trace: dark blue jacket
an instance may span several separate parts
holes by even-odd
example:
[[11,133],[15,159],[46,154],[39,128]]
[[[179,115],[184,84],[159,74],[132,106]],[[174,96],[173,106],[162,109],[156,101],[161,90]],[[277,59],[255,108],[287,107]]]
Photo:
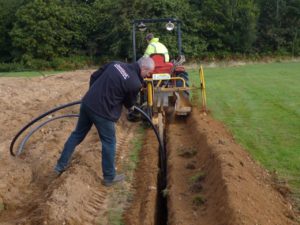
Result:
[[136,98],[142,86],[143,79],[140,74],[140,69],[138,63],[128,64],[120,62],[112,62],[105,65],[101,68],[92,74],[90,80],[90,87],[89,89],[83,98],[83,104],[90,108],[93,112],[102,117],[115,122],[119,119],[122,109],[122,104],[127,108],[132,107],[136,101]]

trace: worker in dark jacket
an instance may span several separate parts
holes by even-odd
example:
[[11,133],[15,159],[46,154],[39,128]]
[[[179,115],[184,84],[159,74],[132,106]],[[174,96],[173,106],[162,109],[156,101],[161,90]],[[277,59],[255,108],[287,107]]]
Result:
[[107,64],[91,75],[90,82],[90,87],[82,100],[78,122],[76,128],[71,134],[64,146],[64,148],[55,168],[55,172],[58,176],[65,170],[74,151],[76,146],[82,142],[92,126],[94,124],[98,132],[102,145],[102,161],[103,183],[105,186],[109,186],[117,182],[124,180],[124,174],[116,174],[115,169],[115,152],[116,146],[115,123],[120,117],[123,105],[128,109],[133,107],[137,96],[142,86],[143,78],[149,75],[154,69],[154,63],[152,59],[148,57],[142,57],[137,63],[129,64],[118,62],[112,62]]

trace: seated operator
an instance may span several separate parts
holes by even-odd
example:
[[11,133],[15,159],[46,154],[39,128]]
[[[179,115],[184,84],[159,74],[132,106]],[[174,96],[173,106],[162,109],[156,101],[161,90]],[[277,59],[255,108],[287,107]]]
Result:
[[144,57],[148,57],[152,54],[158,53],[159,54],[163,54],[165,58],[165,62],[169,62],[169,55],[168,50],[165,45],[159,42],[159,38],[155,38],[153,34],[151,33],[150,33],[146,35],[146,38],[145,38],[148,43],[148,45],[145,51],[144,56]]

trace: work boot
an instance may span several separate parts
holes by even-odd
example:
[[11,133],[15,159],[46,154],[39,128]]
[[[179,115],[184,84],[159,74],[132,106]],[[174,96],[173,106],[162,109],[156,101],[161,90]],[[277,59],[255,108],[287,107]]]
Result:
[[107,187],[111,186],[115,184],[124,180],[125,179],[125,175],[123,174],[119,174],[115,176],[113,180],[105,180],[105,178],[102,182],[103,185]]

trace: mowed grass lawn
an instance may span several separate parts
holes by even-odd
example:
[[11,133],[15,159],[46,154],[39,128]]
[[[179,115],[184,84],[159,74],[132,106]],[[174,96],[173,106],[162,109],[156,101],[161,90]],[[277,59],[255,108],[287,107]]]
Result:
[[[213,116],[215,118],[225,123],[237,141],[247,150],[251,153],[254,158],[271,171],[277,171],[280,177],[286,179],[290,184],[296,195],[300,198],[300,88],[300,62],[287,62],[283,63],[256,64],[234,67],[204,68],[207,93],[207,105]],[[190,79],[192,84],[199,84],[198,71],[190,71]]]
[[3,77],[31,77],[42,76],[54,74],[60,73],[63,71],[41,71],[43,72],[39,71],[27,71],[23,72],[0,72],[0,78]]

